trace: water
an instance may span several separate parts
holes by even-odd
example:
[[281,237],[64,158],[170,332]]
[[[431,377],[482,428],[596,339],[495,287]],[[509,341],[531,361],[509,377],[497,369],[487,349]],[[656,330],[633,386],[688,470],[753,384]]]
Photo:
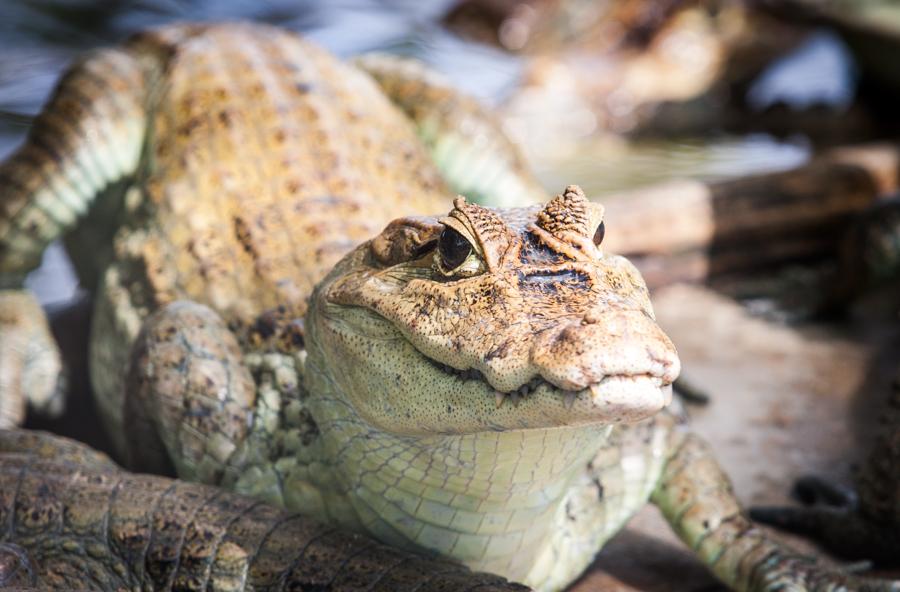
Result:
[[827,30],[820,30],[811,35],[804,43],[774,63],[762,73],[748,91],[747,101],[752,107],[761,110],[780,102],[798,110],[816,105],[827,105],[833,108],[848,108],[853,100],[858,73],[848,48],[836,34]]
[[811,152],[809,144],[801,138],[781,141],[765,134],[755,134],[741,137],[729,136],[712,138],[626,142],[620,139],[610,138],[583,141],[566,154],[543,163],[534,164],[539,179],[552,191],[558,191],[567,184],[578,183],[590,197],[595,197],[679,178],[687,178],[711,182],[757,173],[791,169],[807,161]]

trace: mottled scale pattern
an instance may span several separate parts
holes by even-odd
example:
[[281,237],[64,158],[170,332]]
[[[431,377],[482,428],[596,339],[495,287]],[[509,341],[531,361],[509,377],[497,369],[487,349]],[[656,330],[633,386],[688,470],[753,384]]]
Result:
[[408,119],[386,98],[370,78],[289,32],[257,25],[173,26],[139,35],[126,46],[131,55],[151,64],[149,77],[161,78],[146,99],[150,102],[145,153],[132,196],[126,196],[124,218],[115,237],[112,261],[101,279],[92,331],[91,379],[105,423],[112,427],[116,449],[124,451],[121,395],[129,350],[145,317],[174,300],[188,299],[212,307],[242,339],[262,315],[276,309],[283,318],[302,318],[311,289],[349,249],[375,235],[394,218],[443,210],[450,193]]
[[310,519],[223,490],[157,477],[125,473],[103,456],[79,444],[47,434],[0,430],[0,586],[29,586],[44,590],[128,590],[242,592],[269,590],[328,590],[339,592],[413,590],[444,590],[448,592],[513,592],[527,590],[493,575],[474,573],[458,565],[425,558],[385,546],[362,536],[344,533]]
[[166,83],[156,100],[149,135],[145,204],[135,216],[147,235],[121,249],[140,260],[157,305],[186,297],[212,306],[227,318],[248,321],[267,309],[283,304],[301,317],[311,288],[350,248],[378,233],[390,220],[401,215],[430,213],[445,207],[447,190],[408,121],[378,90],[370,79],[293,35],[273,29],[236,25],[213,28],[196,27],[170,28],[138,38],[132,45],[143,52],[148,45],[166,51]]

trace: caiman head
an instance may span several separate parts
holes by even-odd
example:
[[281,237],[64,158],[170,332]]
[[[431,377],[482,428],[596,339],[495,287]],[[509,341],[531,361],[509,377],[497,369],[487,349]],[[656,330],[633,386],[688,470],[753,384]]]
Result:
[[348,255],[320,285],[313,297],[310,316],[312,372],[327,373],[329,383],[370,425],[385,431],[403,434],[452,434],[638,421],[657,412],[670,402],[672,384],[681,366],[673,344],[656,324],[645,284],[636,269],[624,258],[602,252],[603,207],[587,200],[579,187],[571,186],[544,206],[504,210],[488,209],[457,198],[449,215],[439,218],[414,217],[394,220],[383,232]]

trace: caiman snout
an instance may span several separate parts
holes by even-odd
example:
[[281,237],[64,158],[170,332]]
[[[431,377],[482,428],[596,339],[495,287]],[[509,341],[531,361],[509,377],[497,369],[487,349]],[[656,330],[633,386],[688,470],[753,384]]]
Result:
[[590,311],[580,319],[572,319],[543,331],[536,336],[530,355],[532,365],[537,368],[542,378],[560,388],[572,391],[587,388],[611,377],[655,378],[663,386],[671,384],[680,373],[680,361],[673,344],[652,318],[642,311],[632,310],[614,310],[603,312]]

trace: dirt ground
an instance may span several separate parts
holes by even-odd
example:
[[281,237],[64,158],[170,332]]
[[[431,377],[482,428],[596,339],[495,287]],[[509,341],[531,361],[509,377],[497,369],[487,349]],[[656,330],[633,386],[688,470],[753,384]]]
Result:
[[[677,345],[682,359],[685,379],[712,398],[708,406],[689,406],[693,428],[709,440],[734,481],[735,489],[745,504],[787,503],[790,486],[797,476],[813,473],[849,480],[852,466],[866,450],[878,414],[888,395],[896,360],[900,360],[900,335],[889,308],[873,320],[849,324],[790,327],[752,315],[747,308],[724,296],[698,286],[672,286],[653,295],[659,322]],[[655,508],[648,506],[602,551],[591,570],[571,590],[578,591],[707,591],[723,589],[672,533]],[[105,436],[94,418],[85,372],[85,344],[89,306],[84,302],[54,314],[54,330],[62,343],[71,373],[74,395],[65,418],[56,421],[32,420],[29,427],[49,429],[106,448]]]

